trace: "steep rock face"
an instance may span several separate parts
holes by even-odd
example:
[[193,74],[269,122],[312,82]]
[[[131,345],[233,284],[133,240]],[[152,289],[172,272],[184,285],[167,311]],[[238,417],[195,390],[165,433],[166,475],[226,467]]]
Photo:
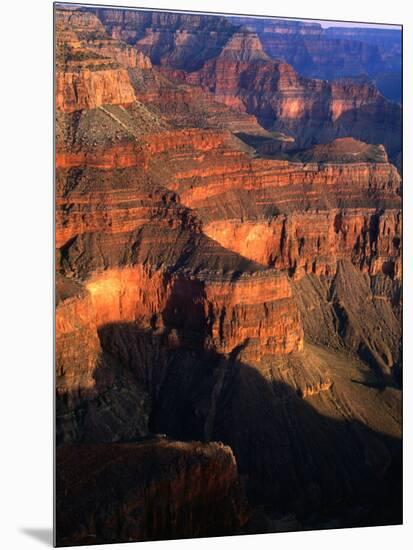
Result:
[[145,436],[148,432],[148,395],[136,379],[118,365],[114,365],[112,359],[104,351],[101,346],[93,297],[84,286],[74,281],[58,275],[56,286],[56,389],[57,397],[56,420],[56,440],[58,445],[75,441],[108,442]]
[[[399,101],[401,94],[401,83],[397,76],[400,71],[401,31],[396,29],[388,29],[384,26],[380,29],[333,27],[324,29],[317,23],[291,21],[272,19],[266,20],[236,17],[231,20],[239,24],[246,24],[257,32],[265,50],[271,57],[289,62],[301,75],[331,80],[348,76],[367,75],[376,81],[381,92],[392,101]],[[380,75],[391,75],[393,82],[392,88],[385,86]],[[331,63],[332,58],[335,62]]]
[[103,274],[92,276],[85,284],[89,290],[98,328],[112,323],[136,323],[140,329],[156,328],[165,331],[169,344],[173,348],[191,344],[191,338],[202,348],[221,353],[229,353],[240,347],[248,347],[250,355],[257,356],[273,353],[288,353],[301,349],[303,336],[298,312],[292,300],[292,290],[286,276],[270,272],[262,275],[246,276],[234,281],[221,275],[216,281],[209,274],[204,282],[198,278],[181,275],[170,277],[160,272],[151,273],[141,266],[119,270],[107,270]]
[[[203,226],[182,207],[175,204],[176,196],[143,186],[140,196],[133,190],[133,200],[139,205],[135,214],[130,197],[132,180],[123,174],[117,185],[119,199],[111,191],[105,209],[105,193],[91,199],[91,181],[101,189],[104,179],[87,176],[78,189],[62,197],[62,212],[57,225],[67,228],[61,237],[64,264],[88,281],[91,273],[94,244],[93,233],[100,232],[99,252],[106,270],[112,265],[116,270],[90,280],[97,310],[101,312],[100,295],[107,314],[98,315],[98,324],[139,322],[143,327],[150,327],[152,318],[166,318],[169,346],[178,348],[191,340],[191,332],[209,349],[225,354],[246,345],[250,358],[258,358],[270,353],[288,353],[302,349],[302,331],[299,317],[292,300],[289,284],[284,277],[284,294],[272,298],[266,295],[266,280],[274,286],[275,276],[238,279],[233,283],[221,274],[219,283],[207,272],[202,274],[201,282],[191,283],[187,276],[176,278],[140,279],[138,266],[132,270],[132,280],[124,270],[117,272],[117,259],[124,255],[131,237],[140,226],[144,231],[133,246],[134,253],[128,261],[141,262],[162,254],[156,246],[148,249],[146,228],[156,220],[152,235],[162,235],[172,227],[197,234],[202,241],[202,231],[234,252],[263,264],[283,269],[301,276],[305,273],[334,275],[339,259],[350,258],[372,274],[384,269],[390,275],[399,275],[400,220],[397,211],[400,180],[396,170],[382,157],[379,163],[300,164],[276,161],[251,160],[246,153],[236,150],[229,134],[225,132],[190,130],[142,135],[138,154],[130,157],[129,170],[138,169],[141,179],[146,170],[153,177],[169,178],[168,186],[187,207],[196,208]],[[92,157],[79,157],[71,169],[87,164],[108,172],[110,182],[123,165],[116,164],[122,157],[118,152],[104,163]],[[248,192],[248,208],[241,203],[221,198],[236,190]],[[139,288],[154,288],[154,300],[147,294],[145,312],[136,309],[141,302]],[[394,207],[393,220],[389,217],[390,211],[381,216],[373,206],[386,203]],[[169,260],[186,249],[175,241],[168,253]],[[294,214],[303,208],[303,191],[314,212]],[[264,221],[236,221],[253,213]],[[215,297],[218,287],[227,297],[227,301]],[[335,199],[336,209],[320,211],[320,204],[331,207]],[[114,207],[117,200],[121,206],[126,199],[127,211]],[[260,246],[254,245],[254,235],[260,235]],[[222,205],[216,220],[217,199]],[[324,193],[325,186],[330,187],[328,200]],[[174,242],[169,232],[165,244]],[[101,239],[106,232],[108,236],[107,245]],[[242,299],[242,287],[249,290]],[[281,208],[286,213],[273,216]],[[272,215],[272,222],[265,221],[267,215]],[[81,202],[75,207],[77,193]],[[194,257],[188,263],[194,269]],[[203,258],[202,246],[197,257]],[[63,182],[69,174],[62,172]],[[66,205],[70,196],[71,209]]]
[[100,40],[93,36],[93,38],[86,39],[84,42],[86,48],[104,57],[112,58],[122,66],[132,69],[150,69],[152,66],[150,59],[141,52],[138,51],[134,48],[120,42],[111,39],[103,36]]
[[96,16],[89,12],[81,12],[76,10],[59,8],[55,13],[55,25],[57,34],[58,56],[64,52],[58,51],[67,47],[78,50],[86,49],[91,56],[91,51],[103,58],[109,58],[128,68],[139,68],[144,69],[151,68],[151,63],[148,57],[134,48],[125,43],[110,37],[107,33],[102,23]]
[[149,134],[141,138],[139,142],[130,140],[103,147],[82,148],[82,150],[76,151],[58,150],[56,160],[58,168],[71,168],[85,166],[101,169],[122,169],[136,166],[146,168],[153,154],[159,155],[168,151],[174,152],[179,155],[179,149],[188,149],[192,147],[201,153],[216,148],[227,140],[229,136],[228,132],[218,132],[210,130],[201,131],[196,129],[184,129],[186,130],[165,131],[161,134]]
[[[389,153],[393,154],[400,150],[400,106],[387,102],[371,84],[348,80],[329,82],[308,79],[298,76],[289,64],[270,60],[263,50],[257,35],[246,30],[235,33],[221,51],[217,57],[206,60],[202,68],[191,72],[168,65],[161,67],[162,72],[169,77],[184,81],[193,85],[200,86],[206,91],[212,93],[217,101],[224,103],[235,110],[255,115],[266,128],[289,133],[295,137],[299,146],[307,146],[316,140],[323,142],[328,141],[338,136],[351,136],[373,143],[384,143]],[[389,134],[389,126],[392,130]]]
[[[265,127],[287,132],[293,135],[300,146],[307,146],[313,142],[315,137],[318,142],[328,141],[335,137],[348,135],[373,143],[384,143],[391,155],[400,149],[400,107],[386,101],[373,86],[366,84],[358,84],[349,80],[330,82],[306,79],[298,76],[290,65],[280,62],[258,58],[244,64],[236,61],[232,52],[230,56],[225,47],[217,58],[207,61],[202,69],[191,73],[164,71],[169,74],[213,92],[217,100],[225,103],[233,108],[256,115]],[[389,127],[393,129],[396,123],[395,131],[388,132]],[[247,41],[239,41],[239,47]],[[241,52],[238,57],[244,58]]]
[[[128,157],[124,156],[120,157],[120,152],[118,147],[114,153],[116,160],[123,162],[119,168],[113,161],[114,171],[93,168],[72,167],[59,169],[57,181],[62,183],[62,188],[74,180],[77,188],[70,192],[71,201],[68,206],[67,196],[61,196],[57,198],[56,243],[58,247],[69,244],[71,239],[82,233],[101,233],[119,237],[129,231],[137,230],[158,216],[162,225],[170,229],[188,225],[196,228],[196,221],[188,210],[176,203],[174,194],[156,185],[151,185],[139,169],[133,166],[136,157],[133,153]],[[102,167],[103,159],[97,160],[95,155],[92,162],[88,159],[89,165]],[[104,163],[110,163],[113,157],[107,155],[106,150]],[[70,163],[79,162],[79,158],[70,157]],[[132,166],[125,168],[126,157]]]
[[[134,44],[168,76],[200,87],[214,95],[215,99],[238,111],[255,115],[266,128],[292,134],[301,148],[315,142],[325,142],[339,136],[351,136],[372,143],[383,143],[391,156],[400,151],[400,107],[385,100],[371,83],[351,79],[342,81],[330,82],[299,77],[290,64],[280,61],[282,59],[292,63],[304,55],[304,64],[320,67],[324,62],[318,53],[308,51],[303,37],[307,34],[312,36],[310,43],[317,49],[318,43],[322,49],[321,27],[303,24],[299,29],[287,22],[275,23],[275,34],[283,42],[299,35],[303,50],[292,60],[290,55],[273,56],[278,60],[272,60],[264,50],[260,38],[265,35],[252,32],[250,22],[246,21],[248,28],[230,24],[220,17],[201,17],[193,15],[121,12],[114,10],[101,10],[96,12],[110,35]],[[327,41],[328,45],[350,65],[340,73],[323,77],[331,79],[358,75],[357,68],[351,65],[355,58],[368,65],[381,64],[377,46],[359,42]],[[328,46],[322,54],[330,61],[334,53],[328,52]],[[235,18],[234,22],[240,24],[243,20]],[[251,25],[260,33],[260,26]],[[277,24],[283,29],[279,33]]]
[[[63,111],[69,112],[86,108],[92,108],[106,104],[127,104],[131,103],[136,99],[126,70],[111,67],[105,68],[105,61],[98,60],[94,66],[83,64],[70,67],[70,70],[63,73],[57,73],[56,82],[56,102],[57,108]],[[98,66],[99,70],[95,70]]]
[[[156,57],[155,63],[167,64],[177,68],[193,70],[200,67],[204,60],[217,55],[227,40],[243,25],[257,33],[267,54],[273,58],[289,63],[303,76],[329,80],[360,75],[367,75],[377,83],[381,92],[392,101],[399,101],[401,94],[401,84],[397,77],[400,72],[401,32],[395,29],[335,28],[324,29],[317,23],[291,21],[272,19],[256,19],[228,16],[225,23],[222,17],[167,13],[135,12],[102,9],[95,11],[111,35],[132,44],[136,43],[152,56]],[[392,78],[392,86],[387,86],[385,80],[386,75]],[[217,37],[210,31],[215,28],[219,31]],[[198,55],[190,54],[192,46]]]
[[[269,273],[252,277],[240,277],[235,273],[241,264],[238,258],[227,276],[221,271],[211,272],[211,245],[204,249],[201,222],[190,221],[184,208],[161,200],[155,215],[147,217],[139,213],[136,220],[144,220],[139,240],[131,227],[137,223],[132,216],[130,231],[115,233],[101,225],[86,231],[75,220],[72,225],[78,231],[76,240],[64,247],[63,269],[81,276],[92,296],[100,338],[105,352],[132,369],[139,365],[139,380],[152,380],[150,387],[156,386],[153,425],[179,438],[187,437],[187,432],[178,430],[169,410],[167,423],[163,412],[174,394],[171,367],[155,374],[152,362],[166,346],[173,362],[181,357],[188,370],[193,363],[192,353],[228,354],[234,358],[240,357],[264,369],[266,358],[277,354],[304,353],[301,321],[291,296],[291,287],[287,277]],[[159,166],[163,166],[162,177],[167,176],[170,188],[181,196],[184,203],[196,207],[199,217],[212,222],[218,199],[220,216],[234,208],[234,203],[222,199],[222,192],[253,191],[252,180],[259,181],[257,168],[265,167],[264,190],[274,188],[279,202],[281,188],[289,192],[296,186],[299,200],[292,198],[286,213],[302,208],[302,179],[307,178],[310,191],[325,186],[343,192],[343,204],[398,202],[399,177],[394,169],[384,162],[373,165],[366,164],[312,165],[307,173],[302,165],[276,161],[252,161],[244,152],[231,149],[227,133],[185,132],[182,142],[167,132],[162,146],[162,133],[151,144],[145,160],[136,163],[155,178]],[[212,437],[220,418],[216,413],[224,383],[232,370],[225,367],[227,360],[223,354],[222,364],[218,354],[217,365],[214,369],[216,380],[212,386],[205,364],[215,364],[211,359],[199,359],[199,366],[191,376],[205,376],[206,411],[194,402],[195,425],[200,422],[202,427],[190,433],[192,437]],[[297,384],[297,392],[307,398],[331,392],[332,376],[314,357],[312,369],[298,376],[297,358],[291,362],[285,382]],[[274,441],[267,446],[264,462],[252,457],[247,441],[231,439],[244,471],[262,496],[268,475],[274,481],[277,474],[270,467]],[[195,277],[183,273],[175,275],[145,272],[140,266],[119,270],[117,266],[130,247],[134,252],[128,261],[152,261],[163,256],[169,263],[176,257],[184,257],[190,269],[204,265]],[[352,226],[350,211],[346,210],[329,214],[330,231],[343,232],[343,242],[348,240],[349,250],[342,249],[343,257],[348,257],[357,232],[364,231],[369,219]],[[309,240],[308,249],[303,243],[300,250],[309,254],[319,237],[329,233],[320,224],[320,212],[315,213],[302,233]],[[160,220],[175,219],[180,207],[183,219],[177,225],[177,234]],[[280,207],[275,198],[268,194],[262,215]],[[280,267],[288,270],[295,262],[292,245],[287,245],[291,250]],[[81,182],[78,190],[87,193],[92,181],[97,182],[96,175]],[[296,489],[272,493],[290,499],[302,482],[296,481]],[[259,212],[260,196],[258,192],[256,206],[248,198],[249,212]],[[102,267],[96,268],[91,261],[96,255],[104,257]],[[63,203],[72,200],[70,186],[61,184],[66,193]],[[195,188],[199,188],[199,201],[188,202]],[[385,465],[388,456],[384,450],[377,460]],[[97,249],[93,234],[97,229],[101,235]],[[282,228],[274,239],[273,244],[282,242]],[[168,257],[163,255],[160,241],[168,247]],[[226,249],[223,269],[231,257]],[[258,265],[250,264],[248,269],[259,271]],[[310,237],[315,226],[321,233]],[[189,240],[179,241],[188,230]],[[105,169],[114,179],[116,171]],[[312,193],[313,206],[317,204],[316,195]],[[330,264],[334,267],[338,257],[333,257]],[[349,189],[344,187],[349,180],[353,183]],[[106,230],[111,240],[103,240]],[[190,236],[195,229],[197,240]],[[103,267],[104,273],[93,273]],[[383,225],[382,234],[389,236]],[[196,246],[197,256],[190,251]],[[266,473],[260,477],[261,466]],[[244,176],[244,165],[249,167]],[[114,207],[108,202],[108,211]],[[205,201],[216,201],[207,205]]]
[[400,237],[401,233],[400,214],[398,210],[388,211],[382,215],[374,209],[369,211],[360,209],[344,210],[333,209],[328,211],[274,216],[271,221],[251,222],[243,223],[237,220],[212,222],[203,228],[207,234],[222,245],[262,264],[289,270],[299,276],[307,272],[319,274],[334,274],[337,267],[337,261],[344,258],[349,258],[362,269],[374,275],[381,270],[398,278],[401,276]]
[[[227,129],[233,132],[256,136],[271,136],[259,123],[255,116],[235,111],[224,104],[215,101],[214,96],[198,87],[172,82],[159,73],[152,72],[157,81],[148,83],[148,79],[138,78],[132,80],[137,98],[172,124],[178,128],[187,127],[218,129]],[[150,73],[146,73],[147,78]]]
[[99,360],[99,355],[101,351],[90,297],[81,285],[58,276],[56,288],[57,296],[56,303],[57,307],[56,316],[56,384],[57,394],[70,388],[74,393],[93,391],[95,387],[95,381],[93,377],[93,373]]
[[[57,244],[60,248],[60,269],[71,277],[81,278],[87,292],[93,318],[105,354],[117,357],[149,395],[155,395],[163,377],[162,367],[157,375],[153,373],[153,356],[157,347],[166,345],[172,350],[194,345],[211,352],[228,353],[242,347],[248,356],[257,358],[270,352],[289,353],[302,347],[302,330],[298,312],[292,300],[291,286],[284,275],[271,271],[264,277],[238,276],[248,268],[252,273],[260,267],[224,250],[205,238],[201,232],[199,220],[185,207],[180,205],[174,193],[154,183],[160,164],[152,161],[167,155],[169,164],[199,154],[199,162],[212,152],[227,148],[232,139],[228,132],[189,130],[170,131],[163,129],[159,134],[143,134],[127,145],[102,144],[94,145],[79,141],[79,154],[73,155],[69,139],[61,139],[61,151],[58,155]],[[172,275],[160,267],[163,258],[169,264],[181,265],[184,259],[191,270],[205,269],[198,277],[179,273]],[[142,344],[140,333],[156,330],[163,343]],[[118,341],[113,335],[116,326],[121,327],[131,324],[126,341],[123,335]],[[213,257],[219,262],[216,271],[211,270]],[[112,109],[114,123],[121,115]],[[124,118],[123,124],[133,124],[133,120]],[[142,265],[149,261],[153,267],[146,268]],[[126,158],[125,146],[132,152]],[[164,179],[167,172],[161,171],[160,176]],[[69,132],[62,129],[62,137]]]
[[[231,155],[224,148],[217,157],[212,150],[208,156],[195,162],[188,155],[172,156],[174,171],[169,186],[179,194],[183,203],[196,210],[203,223],[201,230],[224,247],[261,264],[286,271],[298,281],[307,274],[330,277],[335,277],[341,261],[350,261],[360,269],[356,278],[363,286],[363,272],[373,279],[378,275],[388,278],[400,287],[401,269],[401,252],[400,179],[396,169],[388,163],[384,150],[353,141],[339,140],[326,147],[306,151],[307,159],[317,158],[320,162],[303,164],[252,159],[243,153]],[[391,293],[388,302],[389,309],[385,314],[388,324],[386,331],[396,336],[385,347],[393,350],[390,355],[384,351],[386,359],[369,359],[383,373],[397,370],[399,352],[397,343],[400,333],[397,291]],[[357,340],[347,339],[347,346],[365,358],[367,349],[377,358],[376,345],[371,334],[363,345]],[[378,322],[383,313],[375,309],[368,314]],[[334,331],[340,330],[340,323],[336,319]],[[355,319],[361,314],[356,312],[350,318]],[[331,162],[325,162],[325,155],[330,156]],[[328,302],[330,298],[327,291],[324,299]]]
[[173,13],[169,12],[160,13],[156,12],[130,11],[107,9],[102,8],[94,11],[102,22],[110,35],[127,43],[136,45],[138,49],[148,55],[155,64],[168,65],[178,68],[186,68],[193,70],[202,66],[204,60],[215,56],[230,37],[236,28],[225,17]]
[[[241,277],[233,282],[222,278],[214,280],[209,277],[204,284],[205,300],[203,304],[205,321],[207,330],[206,348],[221,353],[230,353],[246,347],[245,356],[258,358],[267,354],[276,353],[287,354],[303,348],[303,337],[300,318],[293,302],[291,287],[286,277],[272,272],[258,274],[248,277]],[[175,287],[174,299],[170,301],[168,312],[172,312],[176,323],[193,328],[200,319],[192,319],[185,307],[185,286],[178,280]]]
[[57,40],[66,39],[66,32],[73,32],[96,33],[100,36],[104,31],[104,27],[99,19],[91,13],[87,11],[81,11],[63,6],[59,6],[59,8],[54,12],[56,29],[58,33],[57,36]]
[[[338,144],[332,144],[322,153],[320,147],[314,152],[309,150],[306,157],[320,159],[317,155],[331,155],[332,162],[308,163],[253,159],[244,153],[230,150],[223,142],[205,156],[197,158],[192,153],[176,155],[170,151],[169,159],[174,167],[167,186],[180,195],[182,203],[195,210],[203,223],[202,231],[225,247],[261,264],[287,270],[298,275],[303,272],[334,273],[339,259],[349,258],[362,269],[374,274],[383,268],[399,278],[401,265],[400,254],[401,221],[399,212],[400,200],[400,177],[380,147],[375,149],[354,141],[338,140]],[[148,166],[158,162],[155,152]],[[366,154],[370,155],[369,163],[359,153]],[[340,156],[334,159],[333,150],[338,151]],[[379,211],[384,204],[387,208],[386,212]]]
[[56,52],[56,109],[63,111],[70,112],[82,109],[88,109],[105,104],[130,104],[136,99],[126,69],[117,62],[116,58],[123,60],[127,57],[128,63],[136,63],[142,56],[128,54],[114,55],[115,59],[107,55],[119,49],[95,40],[96,48],[90,49],[86,40],[81,40],[91,35],[104,36],[104,28],[98,19],[90,13],[84,17],[71,10],[58,10],[55,19],[58,36]]
[[[276,189],[280,192],[295,194],[300,189],[311,187],[317,200],[316,192],[327,191],[351,198],[352,194],[365,195],[369,193],[374,197],[375,193],[383,199],[398,200],[400,181],[396,168],[389,164],[357,163],[351,166],[347,164],[326,164],[321,166],[316,163],[290,163],[283,161],[252,159],[241,153],[222,150],[225,159],[222,166],[217,156],[217,150],[210,157],[211,165],[205,167],[201,157],[197,162],[182,156],[180,160],[187,161],[181,163],[177,160],[176,164],[179,169],[175,174],[174,181],[169,184],[170,188],[180,193],[182,200],[186,205],[199,208],[203,202],[212,197],[234,189],[245,190],[269,190]],[[351,184],[345,184],[351,180]]]
[[59,546],[79,544],[138,541],[224,535],[236,532],[248,519],[246,502],[239,480],[235,459],[230,448],[219,444],[186,443],[157,441],[137,444],[67,446],[60,449],[57,456],[57,526]]

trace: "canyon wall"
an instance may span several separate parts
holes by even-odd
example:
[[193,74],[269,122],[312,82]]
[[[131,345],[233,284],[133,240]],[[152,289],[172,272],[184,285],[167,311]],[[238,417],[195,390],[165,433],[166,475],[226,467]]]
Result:
[[[332,80],[347,77],[359,77],[373,81],[384,96],[392,101],[401,101],[401,29],[383,27],[379,29],[353,26],[352,28],[335,26],[323,29],[319,23],[268,19],[256,19],[235,17],[230,20],[234,23],[245,25],[257,32],[267,53],[272,57],[289,63],[303,76]],[[331,63],[332,58],[335,62]]]
[[[235,459],[230,448],[216,443],[175,443],[159,441],[136,444],[125,444],[73,447],[67,447],[58,451],[57,460],[57,512],[58,545],[92,544],[178,538],[226,535],[237,531],[247,519],[248,510],[238,478]],[[121,519],[118,510],[122,511]]]
[[[317,24],[231,18],[148,12],[127,12],[101,9],[94,11],[110,35],[135,46],[169,77],[202,87],[204,91],[212,93],[217,100],[239,111],[255,115],[266,128],[291,134],[301,148],[315,142],[327,142],[338,136],[351,136],[372,143],[383,143],[392,157],[400,151],[400,106],[385,99],[376,89],[372,80],[356,77],[367,72],[387,89],[385,74],[395,69],[388,58],[380,49],[380,43],[360,32],[361,40],[332,37]],[[338,59],[339,68],[333,74],[326,69],[332,67],[331,58]],[[391,47],[397,51],[397,36],[390,35]],[[318,80],[308,78],[314,75]]]
[[[384,143],[390,155],[400,150],[400,107],[384,99],[374,86],[368,83],[358,83],[350,79],[331,82],[311,79],[298,76],[291,65],[268,58],[257,35],[247,30],[241,30],[231,38],[217,57],[206,61],[203,67],[197,71],[187,72],[167,68],[162,70],[169,76],[180,79],[214,93],[216,99],[235,109],[255,115],[265,128],[285,132],[293,136],[300,147],[305,147],[315,142],[326,142],[336,137],[349,136],[372,143]],[[234,46],[242,48],[242,56],[234,57],[233,50]],[[396,120],[397,126],[389,132]]]

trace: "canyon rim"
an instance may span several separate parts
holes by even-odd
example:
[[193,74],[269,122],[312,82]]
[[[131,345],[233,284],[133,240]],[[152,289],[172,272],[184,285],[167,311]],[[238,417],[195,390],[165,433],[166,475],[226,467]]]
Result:
[[63,546],[402,524],[402,71],[401,26],[344,25],[274,18],[55,3],[54,8],[55,46],[55,265],[56,269],[55,446],[55,545]]

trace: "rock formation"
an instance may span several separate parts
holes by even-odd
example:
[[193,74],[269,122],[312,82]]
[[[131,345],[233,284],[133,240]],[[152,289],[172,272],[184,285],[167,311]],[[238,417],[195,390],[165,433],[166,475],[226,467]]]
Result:
[[[140,56],[130,48],[122,52],[120,47],[111,47],[111,39],[104,43],[99,39],[104,33],[103,27],[97,19],[90,14],[79,14],[71,10],[60,10],[56,15],[55,21],[57,38],[56,43],[56,108],[61,111],[71,112],[84,108],[88,109],[107,104],[130,104],[136,99],[125,67],[119,64],[116,59],[123,61],[127,60],[128,64],[136,65]],[[97,37],[91,47],[90,40],[92,36]]]
[[[247,517],[247,506],[238,481],[236,463],[231,448],[215,443],[174,443],[160,440],[153,443],[69,446],[57,452],[57,524],[59,545],[92,544],[164,539],[223,535],[237,532]],[[119,519],[119,509],[123,515]]]
[[[366,83],[358,83],[350,79],[330,82],[301,77],[294,70],[291,65],[270,59],[264,52],[258,36],[250,31],[241,29],[228,42],[217,57],[205,61],[204,66],[199,70],[190,72],[161,67],[165,74],[201,87],[214,94],[216,99],[237,110],[255,115],[267,129],[285,132],[293,136],[299,146],[304,147],[315,142],[325,142],[339,136],[349,136],[373,143],[384,143],[389,153],[393,155],[400,150],[400,107],[384,99],[373,85]],[[234,53],[234,48],[239,48],[238,58]]]
[[[216,535],[255,531],[258,523],[271,531],[284,514],[292,514],[302,528],[320,525],[324,516],[345,525],[369,525],[400,521],[401,347],[401,177],[387,155],[397,149],[399,114],[372,86],[304,79],[287,64],[270,60],[255,32],[232,25],[224,18],[123,10],[76,10],[56,9],[57,48],[56,153],[56,391],[58,535],[60,545]],[[344,119],[356,130],[346,138]],[[380,124],[387,138],[378,142]],[[355,507],[360,511],[348,519],[348,510]]]
[[[234,17],[229,20],[213,15],[201,17],[168,13],[163,14],[101,9],[95,11],[110,35],[124,40],[145,54],[170,77],[201,86],[205,90],[213,93],[216,99],[239,111],[255,115],[266,128],[291,134],[301,146],[305,147],[315,142],[327,142],[339,136],[351,136],[371,143],[384,144],[392,159],[401,149],[400,106],[385,99],[374,86],[374,82],[383,83],[383,90],[390,90],[391,99],[401,97],[400,89],[391,91],[392,82],[397,84],[401,44],[399,31],[379,31],[387,34],[383,43],[371,32],[360,30],[358,39],[356,29],[350,35],[341,29],[323,30],[319,24]],[[334,70],[330,59],[335,59]],[[361,78],[366,73],[372,78]],[[318,78],[329,79],[324,82]]]
[[231,20],[238,24],[244,24],[258,33],[266,52],[273,58],[282,60],[292,65],[299,74],[309,77],[333,80],[345,77],[367,77],[378,85],[379,90],[384,96],[393,101],[401,101],[401,30],[384,27],[380,29],[360,27],[330,27],[324,30],[319,23],[276,19],[256,19],[236,17]]

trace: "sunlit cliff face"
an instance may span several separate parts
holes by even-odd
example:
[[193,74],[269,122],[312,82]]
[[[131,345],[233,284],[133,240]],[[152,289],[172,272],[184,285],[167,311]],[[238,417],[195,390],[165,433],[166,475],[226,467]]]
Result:
[[[336,210],[288,216],[279,215],[266,223],[250,221],[242,223],[237,220],[212,222],[204,226],[204,232],[224,246],[264,265],[287,269],[294,267],[296,276],[300,277],[307,273],[334,274],[337,268],[337,261],[351,256],[354,262],[358,262],[361,269],[374,275],[379,272],[384,262],[392,264],[395,278],[400,278],[401,270],[398,235],[402,232],[399,211],[389,211],[378,218],[376,210],[366,211],[355,209],[343,214]],[[377,230],[371,229],[377,226]]]
[[[210,328],[204,335],[205,344],[225,353],[252,340],[257,349],[256,353],[288,353],[302,349],[303,337],[299,314],[293,302],[291,287],[286,277],[282,275],[274,277],[254,277],[234,283],[228,282],[205,282],[201,295],[193,294],[190,280],[181,279],[167,281],[165,277],[158,273],[151,274],[141,266],[140,267],[108,271],[93,277],[86,284],[96,317],[97,327],[119,322],[136,322],[141,328],[150,327],[154,316],[163,316],[170,329],[174,329],[174,323],[180,323],[180,316],[193,315],[193,326],[200,325],[205,322]],[[168,304],[174,304],[174,316],[169,316],[163,312],[167,311]]]
[[167,288],[163,276],[160,272],[152,274],[141,265],[135,268],[113,269],[92,277],[86,284],[86,288],[90,293],[93,306],[96,316],[96,320],[98,327],[107,323],[124,322],[139,322],[148,325],[151,316],[163,309],[167,295]]

